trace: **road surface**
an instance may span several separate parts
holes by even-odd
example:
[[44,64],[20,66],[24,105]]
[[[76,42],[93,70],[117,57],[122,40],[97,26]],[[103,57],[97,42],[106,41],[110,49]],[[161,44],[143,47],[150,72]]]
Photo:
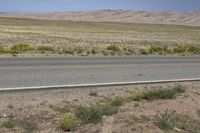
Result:
[[0,58],[0,88],[24,87],[41,86],[61,85],[82,84],[98,83],[121,82],[139,81],[158,80],[176,79],[195,78],[200,78],[200,57],[19,57],[14,58]]

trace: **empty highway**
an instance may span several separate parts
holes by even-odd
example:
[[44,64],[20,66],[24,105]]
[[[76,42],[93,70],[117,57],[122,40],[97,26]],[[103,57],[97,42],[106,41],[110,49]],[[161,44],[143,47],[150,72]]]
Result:
[[0,88],[24,87],[41,86],[61,85],[82,84],[98,83],[121,82],[139,81],[156,80],[179,79],[192,78],[200,78],[200,57],[147,57],[142,57],[14,57],[0,58]]

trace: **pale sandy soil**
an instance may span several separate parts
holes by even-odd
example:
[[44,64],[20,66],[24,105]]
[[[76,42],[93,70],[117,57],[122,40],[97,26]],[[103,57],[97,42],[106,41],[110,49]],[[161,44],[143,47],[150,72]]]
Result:
[[[67,106],[70,111],[74,110],[76,106],[83,105],[90,106],[108,102],[115,97],[118,96],[125,98],[129,97],[135,93],[142,90],[153,89],[164,87],[169,88],[178,84],[171,84],[144,85],[140,85],[115,87],[90,88],[58,90],[38,91],[16,92],[0,92],[0,120],[8,117],[12,119],[14,124],[14,128],[12,129],[0,128],[0,133],[22,133],[24,129],[21,124],[25,122],[35,122],[39,125],[34,133],[63,133],[58,127],[58,120],[63,114],[60,112],[52,110],[49,106],[49,104],[56,104],[60,106]],[[191,83],[179,83],[186,87],[186,92],[180,95],[175,99],[167,100],[141,101],[127,101],[119,108],[119,112],[111,116],[104,117],[102,122],[94,124],[79,125],[75,130],[70,132],[79,133],[96,133],[100,132],[111,133],[161,133],[165,132],[161,130],[155,122],[155,116],[160,113],[166,110],[172,110],[189,117],[194,118],[198,118],[197,110],[200,109],[200,82],[195,82]],[[135,121],[134,117],[138,117],[142,115],[150,119],[142,123]],[[98,95],[96,96],[90,96],[89,94],[91,90],[97,91]],[[9,107],[12,105],[14,107]]]

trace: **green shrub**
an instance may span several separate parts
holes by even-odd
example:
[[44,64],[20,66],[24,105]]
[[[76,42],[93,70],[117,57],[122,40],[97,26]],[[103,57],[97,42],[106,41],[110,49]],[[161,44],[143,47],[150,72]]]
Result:
[[73,114],[67,114],[63,116],[59,121],[59,127],[64,131],[71,131],[72,130],[78,125],[79,121],[77,117]]
[[107,45],[107,50],[111,50],[117,52],[118,52],[122,49],[118,46],[113,44],[108,46]]
[[84,48],[80,46],[76,46],[73,50],[78,54],[82,54],[83,53],[85,49]]
[[23,127],[25,131],[24,133],[31,133],[35,130],[37,130],[35,129],[39,126],[34,122],[27,122],[29,123],[25,123]]
[[94,55],[98,54],[98,52],[94,47],[91,51],[92,54]]
[[54,111],[59,111],[60,108],[58,104],[53,103],[49,103],[49,108],[50,108]]
[[108,115],[106,116],[112,115],[118,113],[118,108],[111,106],[102,106],[104,107],[100,107],[101,111],[102,111],[102,115]]
[[0,54],[4,53],[5,52],[4,47],[0,45]]
[[64,52],[65,54],[69,54],[74,55],[74,50],[70,48],[64,48]]
[[53,111],[57,111],[63,113],[69,112],[69,110],[67,106],[66,105],[64,106],[60,106],[56,104],[52,103],[49,104],[49,109],[50,107]]
[[159,128],[163,129],[164,130],[168,130],[166,131],[172,130],[175,126],[175,118],[176,120],[174,112],[169,112],[168,110],[166,111],[165,112],[158,115],[157,117],[157,121]]
[[183,115],[176,113],[178,112],[166,110],[164,113],[161,113],[157,115],[157,124],[159,127],[161,129],[167,132],[173,132],[175,127],[179,129],[185,130],[184,131],[184,132],[189,133],[199,133],[200,129],[200,120],[198,119],[191,118],[187,116],[187,117]]
[[37,50],[38,48],[38,51],[45,51],[54,52],[55,50],[53,47],[49,46],[38,46]]
[[89,94],[91,96],[97,96],[98,95],[97,91],[90,91]]
[[102,117],[102,112],[100,108],[94,107],[88,107],[80,106],[76,109],[75,113],[78,118],[84,123],[88,123],[97,122],[101,121]]
[[152,90],[148,91],[140,92],[131,97],[132,100],[140,101],[140,100],[144,99],[149,101],[157,99],[171,99],[175,98],[177,94],[182,93],[186,92],[185,91],[185,89],[181,86],[177,86],[171,89],[168,89],[164,88],[166,89]]
[[148,55],[149,54],[147,50],[143,49],[139,49],[141,50],[139,51],[141,55]]
[[137,116],[133,116],[133,120],[138,123],[144,123],[149,121],[150,120],[147,116],[143,115],[142,115],[138,117]]
[[200,54],[200,48],[198,47],[190,46],[192,47],[189,47],[187,51],[194,54]]
[[200,109],[197,109],[196,112],[198,117],[200,117]]
[[114,106],[119,106],[123,105],[124,101],[124,99],[120,97],[116,97],[112,100],[111,105]]
[[150,54],[151,53],[157,52],[155,53],[163,52],[164,51],[162,46],[155,45],[157,46],[151,46],[149,50]]
[[14,126],[11,120],[12,119],[4,119],[3,121],[2,119],[1,126],[1,127],[8,128],[13,128]]
[[174,54],[175,53],[182,53],[186,52],[186,47],[184,46],[179,45],[177,46],[173,49]]
[[11,48],[11,53],[14,54],[18,54],[28,51],[32,51],[33,49],[33,48],[29,46],[31,45],[25,44],[14,44],[16,45],[12,45]]

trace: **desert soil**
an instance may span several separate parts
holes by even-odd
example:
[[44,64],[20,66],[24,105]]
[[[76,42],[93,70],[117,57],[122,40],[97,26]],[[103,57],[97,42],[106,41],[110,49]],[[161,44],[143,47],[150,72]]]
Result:
[[[53,110],[48,106],[51,104],[55,104],[61,106],[67,106],[70,111],[73,111],[76,106],[83,105],[90,106],[95,105],[109,101],[117,96],[127,98],[139,91],[150,89],[163,88],[169,88],[175,86],[179,84],[183,85],[186,89],[185,93],[179,95],[176,99],[166,100],[160,100],[148,101],[144,100],[140,101],[128,101],[123,104],[123,106],[119,107],[119,112],[111,116],[107,116],[103,118],[102,122],[94,124],[90,124],[78,125],[72,133],[99,133],[97,132],[113,133],[164,133],[155,122],[155,116],[167,110],[172,110],[189,117],[196,118],[198,117],[197,110],[200,109],[200,82],[194,82],[192,83],[170,83],[166,84],[146,85],[139,85],[115,87],[86,88],[75,89],[51,90],[36,91],[16,92],[0,92],[0,120],[6,118],[10,118],[13,120],[14,126],[12,129],[0,128],[0,133],[22,133],[24,130],[20,123],[29,122],[36,122],[38,125],[37,129],[33,132],[38,133],[62,133],[63,131],[58,128],[58,121],[63,114],[60,112]],[[148,121],[140,122],[135,121],[134,117],[138,117],[142,115],[149,119]],[[89,94],[91,90],[95,90],[98,95],[96,96],[90,96]]]

